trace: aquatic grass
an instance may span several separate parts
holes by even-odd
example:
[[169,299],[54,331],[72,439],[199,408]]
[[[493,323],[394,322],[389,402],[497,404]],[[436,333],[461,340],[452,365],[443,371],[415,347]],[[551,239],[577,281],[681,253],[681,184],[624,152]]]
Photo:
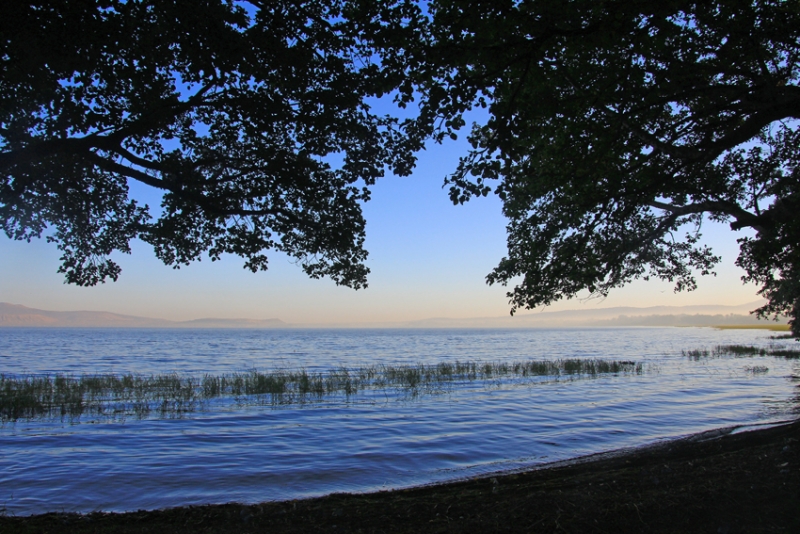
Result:
[[759,347],[747,345],[718,345],[711,350],[705,349],[683,350],[682,355],[687,358],[694,360],[698,360],[710,358],[735,357],[739,358],[746,357],[778,357],[788,359],[800,359],[800,350],[796,349],[790,349],[783,345],[772,345],[765,347]]
[[413,393],[442,391],[446,387],[463,383],[543,376],[579,378],[587,378],[611,374],[642,374],[643,366],[638,362],[591,359],[561,359],[521,362],[443,362],[436,364],[399,365],[379,364],[352,369],[341,367],[324,372],[310,372],[306,369],[260,372],[256,370],[218,375],[205,374],[200,378],[173,373],[158,375],[96,375],[13,376],[0,374],[0,421],[40,418],[76,419],[84,415],[102,417],[146,417],[156,414],[162,417],[178,417],[208,403],[211,399],[232,398],[238,404],[281,404],[300,403],[340,395],[348,398],[365,390],[393,389]]
[[699,360],[703,358],[708,358],[711,354],[709,350],[694,349],[690,350],[682,350],[682,355],[687,358],[695,360]]
[[722,356],[729,355],[739,357],[766,356],[770,354],[769,349],[763,347],[759,347],[743,345],[717,345],[714,350],[714,354]]

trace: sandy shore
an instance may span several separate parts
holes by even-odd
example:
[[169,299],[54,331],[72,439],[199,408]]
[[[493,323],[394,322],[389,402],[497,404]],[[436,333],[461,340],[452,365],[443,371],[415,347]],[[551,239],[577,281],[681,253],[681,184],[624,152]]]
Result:
[[704,532],[728,534],[743,532],[800,532],[800,420],[772,427],[716,431],[643,448],[597,455],[530,471],[405,490],[358,495],[336,494],[321,498],[251,505],[225,504],[128,513],[52,514],[24,517],[0,517],[0,533],[31,532],[208,533],[407,532],[476,533],[481,532]]

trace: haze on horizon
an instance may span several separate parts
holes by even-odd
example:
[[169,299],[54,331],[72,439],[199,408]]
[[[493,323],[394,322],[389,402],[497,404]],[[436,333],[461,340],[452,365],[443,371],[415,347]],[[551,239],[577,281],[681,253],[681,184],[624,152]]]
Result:
[[[218,262],[204,261],[176,270],[162,264],[147,245],[135,242],[131,256],[117,256],[123,270],[119,280],[95,287],[77,287],[63,284],[63,276],[57,273],[59,254],[55,246],[42,239],[25,244],[0,235],[0,301],[55,311],[92,310],[181,321],[210,317],[262,319],[277,318],[290,323],[340,324],[353,323],[411,321],[435,317],[466,318],[508,315],[507,287],[485,285],[485,277],[506,253],[505,221],[499,200],[495,196],[474,200],[462,206],[453,206],[442,186],[444,177],[456,167],[458,156],[466,151],[463,141],[432,145],[422,154],[412,177],[386,176],[374,186],[372,200],[364,205],[367,233],[369,288],[357,291],[336,285],[328,279],[311,280],[285,256],[272,252],[269,271],[254,274],[243,269],[241,258],[229,256]],[[639,281],[611,292],[607,299],[560,301],[546,311],[624,306],[737,305],[758,300],[757,287],[741,283],[742,270],[733,265],[739,249],[735,239],[745,232],[733,233],[726,224],[704,223],[703,238],[722,259],[715,277],[698,277],[698,290],[674,295],[671,284],[659,281]],[[138,191],[132,183],[132,195],[153,193]],[[146,199],[152,205],[158,205],[158,198]]]

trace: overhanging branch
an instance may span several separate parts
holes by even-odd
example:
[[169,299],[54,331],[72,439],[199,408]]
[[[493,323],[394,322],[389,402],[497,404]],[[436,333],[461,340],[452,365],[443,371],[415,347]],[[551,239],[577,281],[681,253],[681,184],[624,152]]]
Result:
[[719,213],[730,216],[736,219],[731,225],[731,229],[738,230],[747,227],[751,227],[759,232],[765,232],[767,228],[771,223],[768,214],[756,215],[745,210],[733,202],[723,201],[709,201],[679,206],[658,201],[653,200],[647,203],[649,206],[666,211],[675,216],[678,217],[702,213]]

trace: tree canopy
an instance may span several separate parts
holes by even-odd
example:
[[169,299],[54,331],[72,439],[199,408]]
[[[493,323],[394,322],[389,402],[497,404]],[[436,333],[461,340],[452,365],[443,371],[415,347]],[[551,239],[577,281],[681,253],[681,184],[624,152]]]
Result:
[[800,334],[800,190],[800,3],[793,1],[661,1],[532,0],[515,2],[439,1],[432,3],[434,50],[419,77],[427,108],[423,115],[431,132],[441,138],[455,132],[465,111],[475,106],[488,107],[489,120],[473,126],[469,138],[472,148],[449,178],[451,199],[458,204],[493,191],[501,197],[508,222],[508,254],[486,279],[491,283],[517,284],[508,295],[514,309],[546,305],[586,289],[599,296],[638,277],[655,277],[674,282],[677,291],[696,287],[695,273],[708,274],[720,259],[699,242],[702,219],[729,222],[732,230],[753,229],[738,240],[742,251],[736,263],[745,270],[745,280],[758,283],[769,303],[757,311],[762,315],[790,314],[794,334]]
[[[270,248],[293,255],[311,277],[330,276],[335,282],[357,288],[366,285],[363,204],[370,187],[386,170],[409,175],[424,138],[455,138],[472,108],[486,108],[489,119],[473,126],[469,138],[472,148],[446,182],[455,204],[495,192],[502,200],[508,221],[508,254],[487,278],[488,283],[516,284],[508,294],[513,311],[574,297],[583,289],[600,296],[637,278],[657,277],[674,283],[677,291],[696,287],[695,273],[709,274],[720,259],[700,240],[703,220],[724,221],[741,234],[739,264],[769,302],[757,311],[763,316],[790,315],[794,334],[800,336],[800,86],[800,3],[796,0],[738,0],[713,2],[617,0],[450,0],[375,2],[353,0],[195,1],[66,1],[3,4],[0,20],[0,218],[7,236],[26,240],[46,234],[63,252],[61,270],[70,282],[88,286],[119,275],[109,253],[127,250],[133,237],[148,241],[166,264],[183,265],[203,255],[240,254],[252,270],[265,269]],[[162,206],[156,210],[129,199],[128,185],[136,181],[164,192]],[[409,108],[414,116],[404,119],[374,114],[368,102],[383,97]]]
[[[387,69],[372,61],[374,28],[391,29],[382,19],[402,23],[407,6],[328,0],[309,2],[290,1],[168,0],[158,2],[114,0],[4,2],[0,16],[0,218],[8,237],[25,240],[45,235],[63,251],[61,270],[71,284],[90,285],[119,277],[120,267],[108,256],[115,251],[129,252],[133,237],[151,244],[160,260],[179,267],[207,254],[214,259],[226,252],[242,256],[252,271],[267,268],[266,250],[277,249],[296,259],[311,277],[329,276],[338,283],[359,289],[367,283],[361,203],[369,198],[369,186],[388,169],[408,175],[414,163],[393,118],[374,114],[367,103],[397,86]],[[142,206],[128,195],[131,182],[138,182],[164,193],[161,207]]]

